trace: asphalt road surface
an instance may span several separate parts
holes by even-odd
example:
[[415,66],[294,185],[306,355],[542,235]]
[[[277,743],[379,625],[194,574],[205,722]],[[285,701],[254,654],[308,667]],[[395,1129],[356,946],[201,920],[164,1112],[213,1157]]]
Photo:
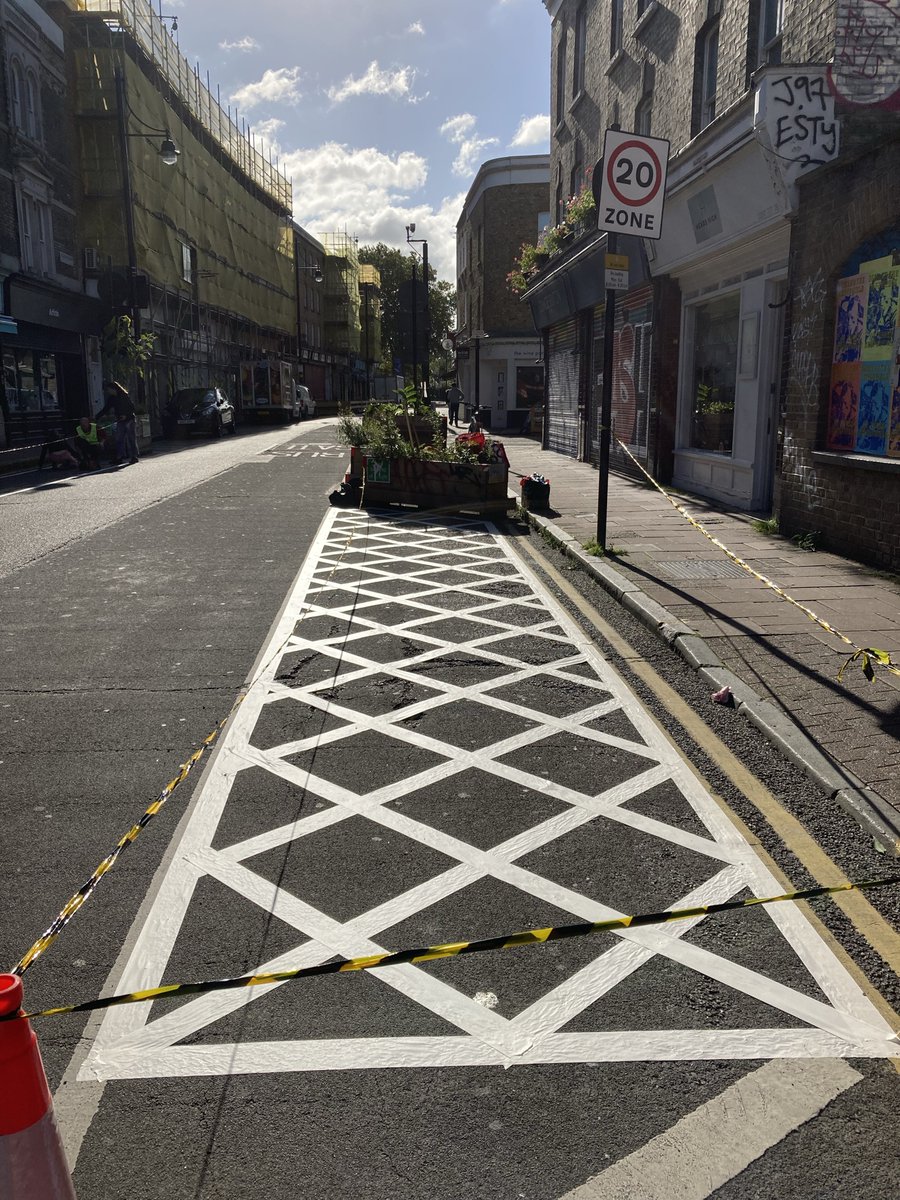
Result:
[[[24,980],[29,1008],[182,980],[208,979],[629,913],[773,894],[811,882],[792,850],[767,834],[712,764],[713,742],[685,732],[521,548],[522,531],[475,520],[330,509],[325,498],[344,470],[331,425],[321,421],[299,429],[257,432],[46,492],[0,497],[4,597],[0,673],[3,962],[11,965],[232,704],[248,675],[252,683],[201,775],[184,784]],[[556,1200],[892,1197],[900,1191],[896,1152],[898,1080],[889,1008],[897,981],[878,956],[896,950],[875,908],[864,938],[842,914],[782,905],[510,951],[115,1008],[93,1018],[57,1017],[35,1022],[81,1199],[330,1197]],[[797,804],[810,794],[742,731],[737,752]],[[887,869],[851,830],[837,824],[841,871]],[[656,645],[638,648],[692,702],[692,680]]]

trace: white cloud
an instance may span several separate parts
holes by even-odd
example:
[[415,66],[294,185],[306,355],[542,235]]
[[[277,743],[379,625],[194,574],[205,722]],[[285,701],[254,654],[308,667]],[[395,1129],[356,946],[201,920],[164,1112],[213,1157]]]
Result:
[[396,99],[404,97],[412,99],[410,92],[416,73],[413,67],[403,67],[392,70],[380,68],[377,61],[373,61],[363,75],[357,78],[349,75],[340,86],[328,88],[327,95],[335,103],[340,103],[352,97],[364,95],[385,95]]
[[380,242],[406,250],[405,226],[415,221],[420,235],[428,239],[430,261],[440,276],[455,282],[455,226],[464,201],[464,195],[445,198],[437,208],[417,197],[426,184],[428,172],[426,159],[410,151],[389,155],[374,147],[354,148],[334,141],[315,147],[284,152],[276,143],[272,149],[281,155],[281,168],[293,178],[294,214],[297,221],[314,236],[341,231],[358,238],[360,245]]
[[247,36],[231,42],[226,40],[219,43],[219,48],[228,52],[233,51],[248,52],[260,48],[260,44],[251,36]]
[[266,69],[260,80],[241,87],[231,95],[231,100],[247,110],[261,103],[296,103],[303,96],[299,89],[300,67]]
[[476,118],[471,114],[465,113],[447,119],[440,128],[440,132],[452,143],[460,147],[451,168],[456,175],[465,176],[473,174],[477,168],[487,147],[498,144],[499,139],[492,137],[483,138],[478,136],[476,130]]
[[527,118],[522,118],[510,144],[514,147],[524,147],[543,144],[549,142],[550,132],[550,118],[548,113]]
[[408,27],[406,31],[409,34],[425,35],[425,30],[421,21],[417,20]]

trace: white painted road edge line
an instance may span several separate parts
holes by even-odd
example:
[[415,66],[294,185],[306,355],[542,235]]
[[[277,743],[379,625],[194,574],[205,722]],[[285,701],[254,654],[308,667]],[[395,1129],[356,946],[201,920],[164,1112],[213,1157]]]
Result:
[[723,1093],[678,1121],[673,1127],[565,1195],[561,1200],[704,1200],[767,1151],[820,1112],[838,1096],[864,1078],[843,1059],[818,1060],[773,1060],[726,1089]]

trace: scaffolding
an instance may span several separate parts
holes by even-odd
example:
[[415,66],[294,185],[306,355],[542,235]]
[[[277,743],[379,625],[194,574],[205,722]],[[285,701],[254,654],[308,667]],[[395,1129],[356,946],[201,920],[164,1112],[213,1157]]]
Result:
[[362,328],[360,309],[360,266],[356,239],[345,233],[327,233],[318,235],[325,249],[324,272],[325,276],[323,313],[326,347],[331,350],[356,356],[360,353]]
[[198,68],[194,68],[182,54],[162,18],[154,12],[149,0],[67,0],[70,10],[102,19],[113,32],[126,31],[152,63],[190,114],[243,173],[284,209],[290,211],[292,207],[292,183],[253,143],[249,126],[243,132],[201,80]]

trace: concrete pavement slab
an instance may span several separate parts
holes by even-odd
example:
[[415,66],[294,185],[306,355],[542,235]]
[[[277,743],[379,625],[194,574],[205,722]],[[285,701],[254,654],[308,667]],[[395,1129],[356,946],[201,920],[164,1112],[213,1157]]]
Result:
[[[891,819],[892,844],[900,853],[900,789],[875,776],[878,760],[889,759],[896,744],[896,731],[885,727],[870,703],[875,697],[890,710],[900,682],[881,670],[873,684],[857,682],[858,667],[850,667],[840,683],[835,677],[849,653],[848,647],[748,575],[726,583],[702,578],[681,578],[675,590],[666,565],[679,557],[699,562],[731,562],[673,509],[659,493],[626,476],[610,474],[608,542],[615,547],[623,531],[666,548],[652,553],[645,544],[638,553],[616,559],[616,572],[658,600],[658,587],[682,598],[680,603],[664,603],[671,615],[690,625],[696,634],[708,640],[713,655],[762,692],[779,712],[780,727],[787,733],[793,724],[797,706],[828,700],[829,719],[810,730],[819,750],[838,765],[846,743],[841,731],[856,716],[865,722],[872,753],[869,759],[854,763],[857,790],[863,797],[854,810],[865,813],[864,786],[872,784],[898,816]],[[857,643],[895,650],[900,609],[900,583],[822,551],[808,552],[784,539],[768,539],[753,530],[749,514],[723,511],[714,504],[680,494],[676,497],[699,520],[709,519],[711,532],[750,564],[788,590],[801,586],[804,595],[798,598]],[[598,476],[593,466],[541,449],[530,438],[503,436],[509,455],[521,467],[540,471],[551,479],[551,514],[530,517],[546,529],[583,535],[583,518],[574,521],[567,506],[570,494],[596,494]],[[884,828],[885,808],[873,813],[872,831]],[[655,625],[659,614],[655,608],[646,623]],[[795,694],[790,703],[784,699],[786,691]]]

